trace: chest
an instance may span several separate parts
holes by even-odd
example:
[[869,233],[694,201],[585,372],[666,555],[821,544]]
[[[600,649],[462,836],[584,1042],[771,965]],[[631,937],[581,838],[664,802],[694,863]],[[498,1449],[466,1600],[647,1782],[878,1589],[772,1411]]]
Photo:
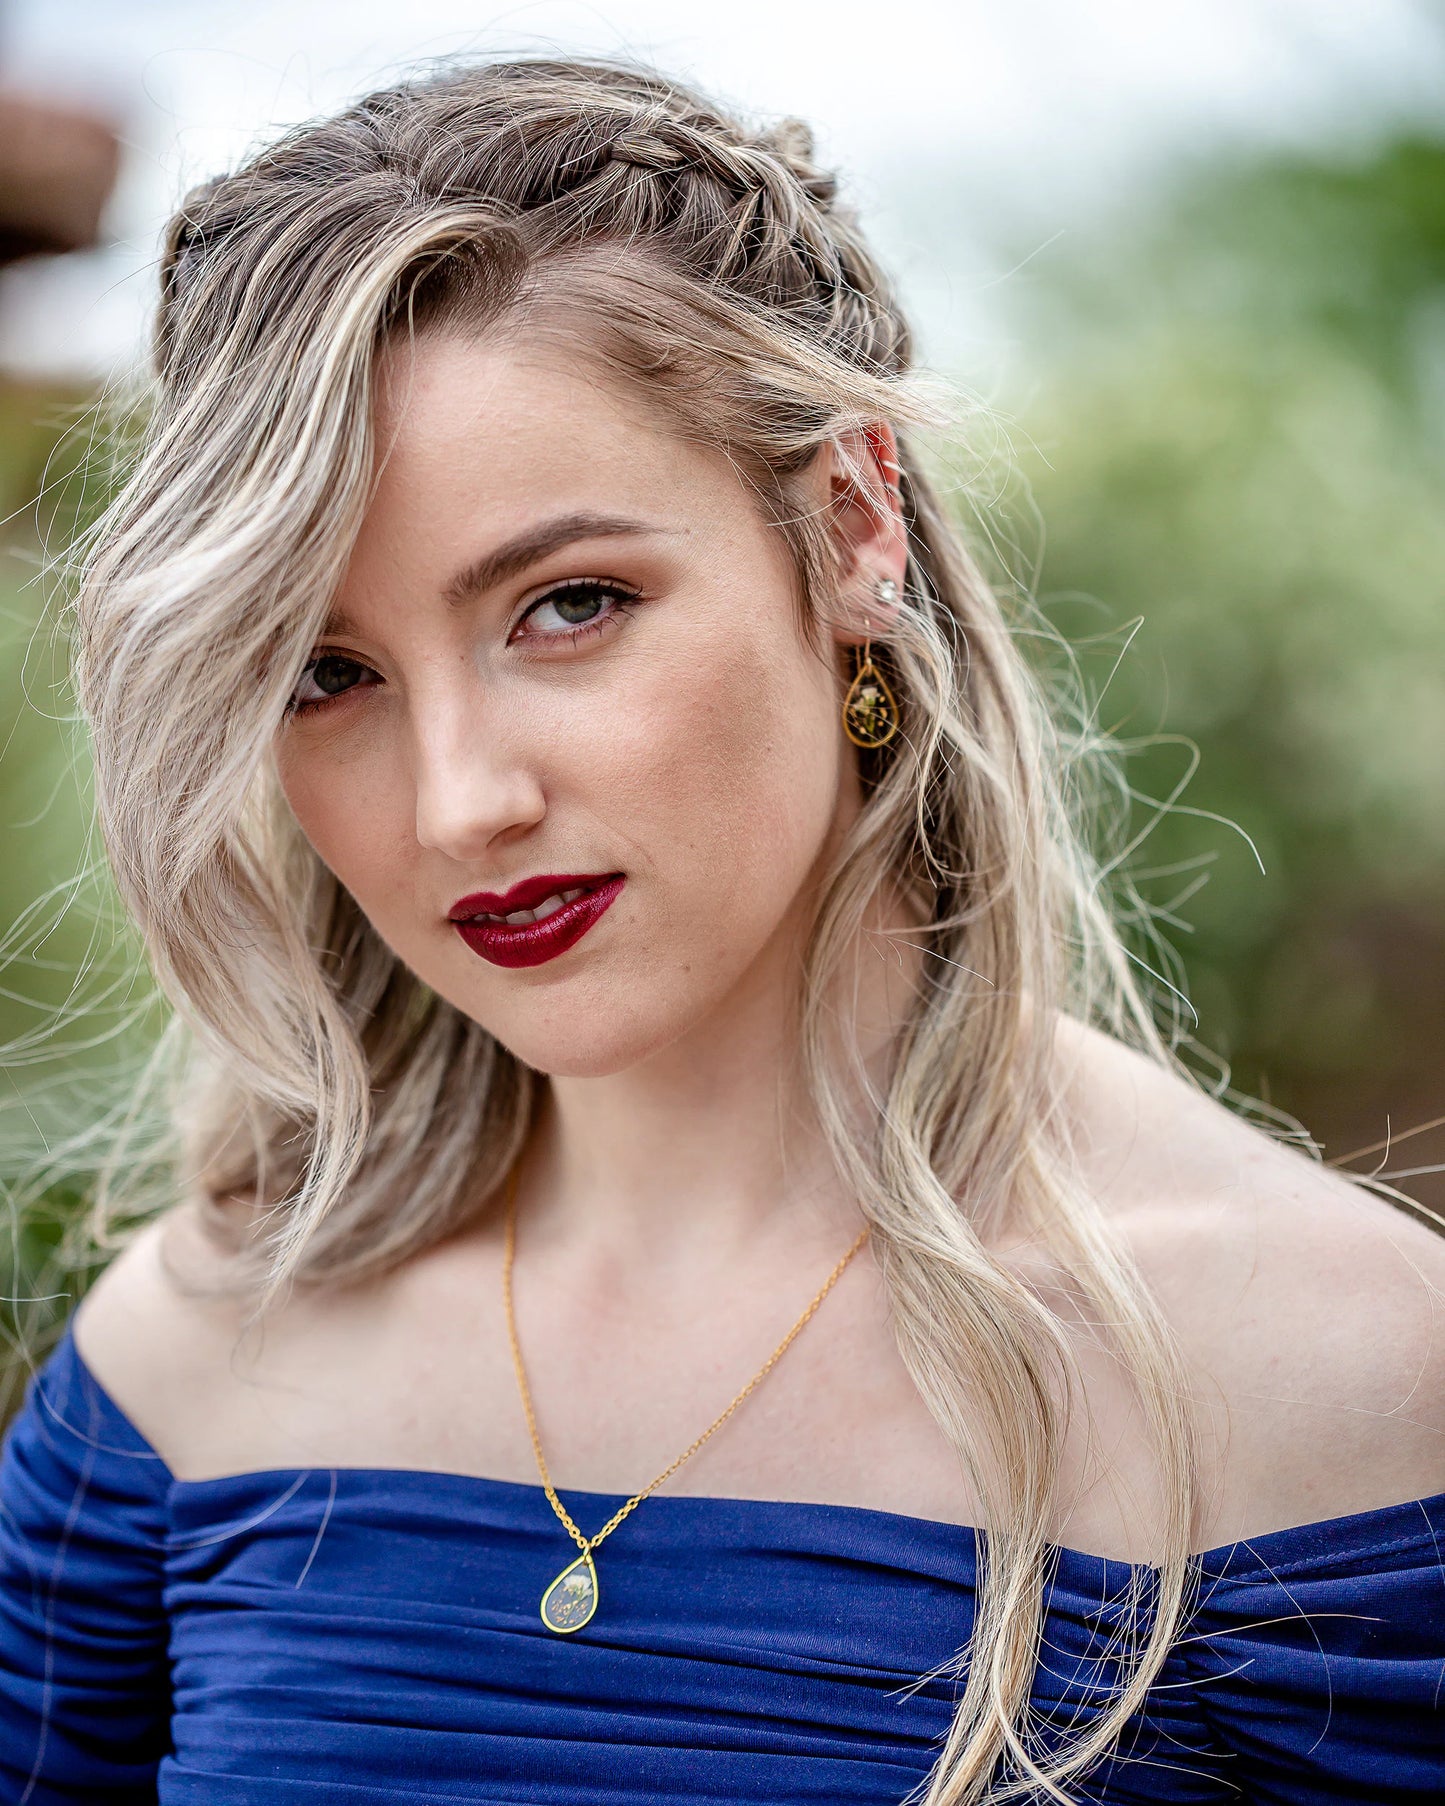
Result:
[[[643,1309],[517,1278],[514,1321],[545,1457],[557,1486],[628,1496],[642,1489],[734,1407],[666,1483],[668,1493],[846,1503],[969,1525],[977,1507],[956,1455],[933,1420],[899,1353],[879,1275],[858,1263],[767,1371],[762,1371],[808,1300],[811,1274],[740,1294],[736,1288],[650,1299]],[[287,1310],[240,1343],[198,1364],[169,1406],[165,1452],[173,1471],[186,1481],[291,1467],[385,1467],[536,1483],[538,1476],[504,1309],[499,1259],[484,1246],[430,1256],[403,1280]]]

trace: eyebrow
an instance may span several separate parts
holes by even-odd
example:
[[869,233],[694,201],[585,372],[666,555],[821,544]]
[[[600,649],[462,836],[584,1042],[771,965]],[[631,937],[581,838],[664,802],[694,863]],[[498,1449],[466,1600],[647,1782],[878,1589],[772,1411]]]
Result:
[[[448,602],[458,607],[502,583],[564,546],[586,539],[639,535],[668,535],[675,531],[630,518],[576,511],[525,530],[453,575],[441,592]],[[343,611],[335,610],[322,627],[322,635],[345,635],[357,632],[354,622]]]
[[660,533],[665,530],[634,519],[576,511],[527,529],[458,572],[445,586],[443,593],[448,601],[458,606],[517,575],[534,563],[565,546],[586,539]]

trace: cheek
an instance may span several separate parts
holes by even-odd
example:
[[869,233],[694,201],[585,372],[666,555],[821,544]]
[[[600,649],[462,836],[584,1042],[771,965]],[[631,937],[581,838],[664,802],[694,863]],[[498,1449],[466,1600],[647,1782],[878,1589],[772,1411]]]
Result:
[[841,765],[828,672],[792,642],[772,645],[741,633],[672,669],[660,667],[635,692],[627,765],[642,780],[628,785],[656,832],[647,834],[647,853],[673,867],[679,889],[711,898],[711,906],[742,924],[759,915],[781,915],[816,860],[836,815]]
[[[377,746],[361,744],[350,750],[334,747],[278,748],[274,765],[281,791],[305,838],[322,861],[365,908],[369,894],[385,894],[390,875],[405,872],[410,833],[398,834],[398,825],[407,826],[400,797],[394,796],[395,772],[377,754]],[[357,807],[358,796],[366,797],[366,807]]]

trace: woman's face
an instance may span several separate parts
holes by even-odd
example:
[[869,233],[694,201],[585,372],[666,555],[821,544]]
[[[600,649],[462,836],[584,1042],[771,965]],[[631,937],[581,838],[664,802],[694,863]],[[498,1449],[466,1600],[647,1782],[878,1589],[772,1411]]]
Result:
[[[858,803],[855,769],[841,728],[835,651],[804,643],[788,552],[723,457],[673,436],[662,422],[561,353],[434,333],[384,359],[378,442],[389,450],[332,617],[276,740],[278,775],[301,829],[392,951],[433,989],[536,1069],[561,1076],[613,1073],[663,1051],[751,988],[777,985],[794,966],[824,860]],[[827,503],[829,472],[820,461],[813,502]]]

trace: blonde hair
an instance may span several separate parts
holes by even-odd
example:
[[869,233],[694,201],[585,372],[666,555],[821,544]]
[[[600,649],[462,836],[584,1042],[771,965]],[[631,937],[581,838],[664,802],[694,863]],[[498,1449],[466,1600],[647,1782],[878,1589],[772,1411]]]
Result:
[[[1188,1073],[1160,1028],[1118,921],[1120,875],[1087,845],[1101,737],[1030,671],[1002,609],[947,516],[912,440],[933,415],[911,370],[910,334],[888,284],[797,122],[755,132],[688,89],[633,67],[541,59],[452,69],[372,95],[334,118],[297,130],[186,200],[165,245],[153,411],[132,475],[88,543],[76,601],[77,692],[93,738],[98,816],[116,879],[175,1014],[177,1166],[258,1315],[290,1284],[333,1286],[386,1272],[477,1217],[523,1145],[540,1081],[480,1026],[424,987],[392,954],[304,841],[280,798],[269,756],[275,728],[343,572],[374,481],[373,408],[378,349],[400,331],[555,323],[734,464],[794,553],[810,625],[830,597],[828,533],[796,503],[794,479],[823,446],[882,419],[897,425],[909,549],[901,617],[876,656],[900,700],[903,732],[888,750],[863,755],[867,801],[826,885],[800,986],[802,1044],[815,1107],[871,1225],[908,1370],[982,1495],[978,1603],[957,1715],[925,1794],[930,1806],[1045,1795],[1054,1799],[1110,1749],[1153,1681],[1188,1608],[1196,1478],[1185,1389],[1171,1336],[1070,1158],[1051,1025],[1060,1010]],[[1095,1719],[1058,1747],[1030,1717],[1062,1436],[1078,1383],[1071,1329],[998,1250],[1006,1233],[1031,1238],[1132,1377],[1160,1475],[1156,1562],[1139,1568],[1117,1687]],[[867,1133],[850,1114],[824,999],[883,886],[912,899],[925,978]],[[98,1191],[91,1227],[103,1245],[123,1195],[116,1175]]]

